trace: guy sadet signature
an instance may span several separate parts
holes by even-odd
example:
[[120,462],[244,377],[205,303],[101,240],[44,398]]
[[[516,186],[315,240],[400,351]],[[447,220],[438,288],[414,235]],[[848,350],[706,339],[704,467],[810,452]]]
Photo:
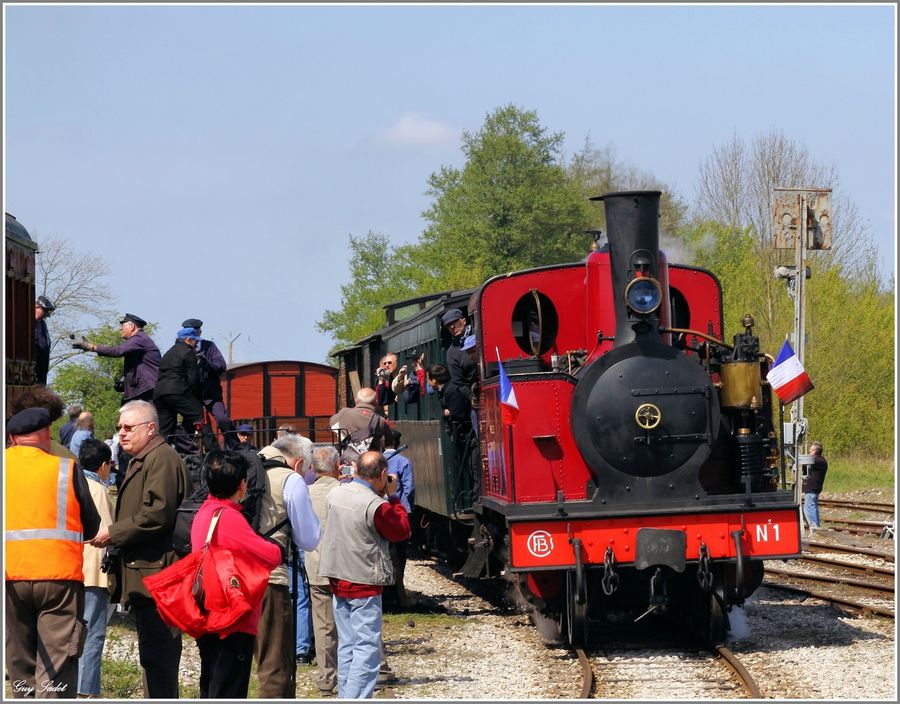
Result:
[[[66,683],[55,684],[52,680],[46,680],[38,684],[37,691],[44,692],[52,691],[53,692],[65,692],[68,686]],[[26,680],[17,680],[12,683],[13,690],[17,692],[23,692],[27,694],[33,694],[36,688],[27,684]]]

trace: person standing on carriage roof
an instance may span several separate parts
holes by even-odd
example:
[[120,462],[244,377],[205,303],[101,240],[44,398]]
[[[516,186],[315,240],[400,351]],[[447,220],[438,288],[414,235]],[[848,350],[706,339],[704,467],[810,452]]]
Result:
[[152,401],[155,387],[158,379],[161,356],[159,349],[152,339],[143,330],[147,323],[138,316],[128,313],[120,321],[123,343],[115,346],[91,343],[85,340],[73,343],[73,348],[96,352],[99,356],[114,357],[124,357],[124,386],[122,400],[123,404],[129,401],[138,400]]
[[46,384],[49,367],[49,362],[51,342],[46,320],[54,312],[55,307],[49,299],[42,295],[35,300],[35,328],[34,332],[35,356],[35,384]]
[[203,406],[215,419],[218,429],[222,433],[226,449],[235,450],[239,442],[235,435],[233,423],[228,414],[224,404],[221,382],[221,375],[226,371],[227,365],[225,359],[214,341],[202,338],[202,331],[203,321],[195,318],[190,318],[182,322],[182,328],[194,328],[199,339],[195,351],[199,359],[201,372],[201,399]]
[[[178,414],[183,418],[182,427],[187,436],[186,441],[194,436],[195,426],[202,421],[202,408],[200,402],[200,372],[194,348],[199,338],[193,328],[183,328],[177,333],[176,342],[163,356],[160,366],[159,379],[155,388],[153,400],[157,410],[159,421],[159,434],[167,444],[173,444]],[[185,441],[185,446],[178,448],[182,454],[190,453],[192,449]]]

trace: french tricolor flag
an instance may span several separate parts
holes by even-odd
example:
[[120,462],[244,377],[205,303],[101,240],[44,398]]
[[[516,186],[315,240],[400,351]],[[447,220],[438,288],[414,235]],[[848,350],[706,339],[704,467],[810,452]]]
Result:
[[515,421],[517,417],[519,409],[515,393],[508,376],[503,366],[500,356],[499,349],[495,348],[497,352],[500,381],[499,389],[500,393],[501,417],[503,424],[508,425],[512,425]]
[[806,371],[789,343],[787,338],[767,375],[767,379],[783,406],[790,403],[813,389],[814,387]]

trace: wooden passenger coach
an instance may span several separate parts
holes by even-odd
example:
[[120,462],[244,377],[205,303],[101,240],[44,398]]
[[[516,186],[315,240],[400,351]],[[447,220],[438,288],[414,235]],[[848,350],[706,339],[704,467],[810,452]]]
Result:
[[5,365],[7,416],[12,399],[25,388],[33,384],[35,379],[35,369],[33,351],[34,340],[35,258],[37,246],[24,226],[11,214],[5,213],[5,244],[6,266],[5,301]]

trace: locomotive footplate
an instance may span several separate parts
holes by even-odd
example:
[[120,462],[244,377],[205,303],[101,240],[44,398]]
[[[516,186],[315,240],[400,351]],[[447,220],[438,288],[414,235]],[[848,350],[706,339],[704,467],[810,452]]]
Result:
[[686,562],[686,535],[684,531],[652,528],[642,528],[637,531],[634,562],[636,569],[643,570],[653,566],[667,566],[679,573],[684,571]]

